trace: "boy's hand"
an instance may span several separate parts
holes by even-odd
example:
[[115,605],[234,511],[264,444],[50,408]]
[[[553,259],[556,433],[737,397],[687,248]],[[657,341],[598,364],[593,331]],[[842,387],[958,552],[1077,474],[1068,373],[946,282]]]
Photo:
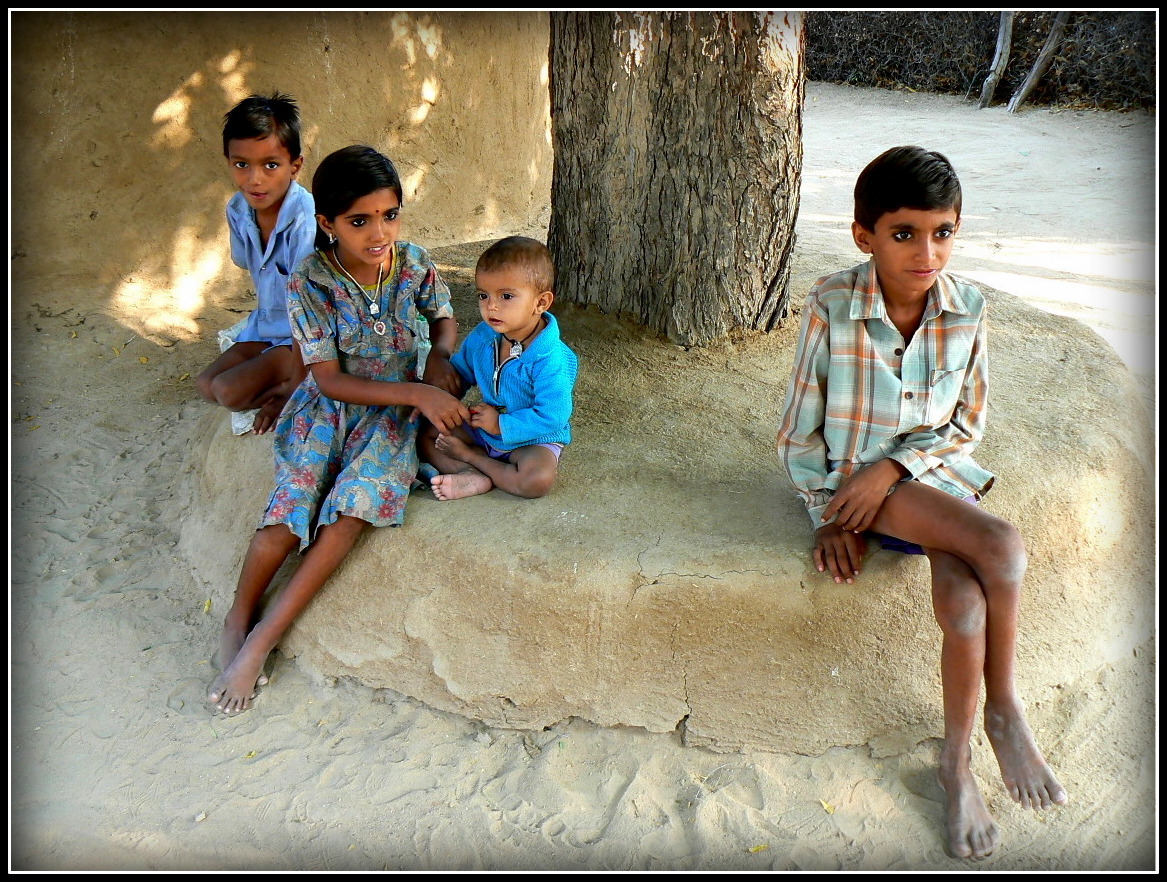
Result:
[[422,378],[422,382],[439,388],[456,397],[460,397],[462,393],[462,383],[459,375],[446,356],[435,350],[431,350],[427,358],[425,370]]
[[470,412],[460,400],[449,393],[435,386],[417,384],[421,399],[417,404],[411,418],[419,412],[435,427],[444,434],[450,434],[455,428],[470,420]]
[[865,466],[844,480],[834,494],[823,514],[823,520],[828,521],[835,516],[835,524],[844,530],[861,533],[868,529],[878,513],[890,491],[907,471],[891,460],[886,459]]
[[840,528],[835,522],[820,528],[816,531],[813,553],[813,559],[818,572],[830,571],[836,583],[844,582],[851,584],[860,571],[862,559],[866,551],[866,541],[860,534]]
[[499,420],[500,411],[495,407],[485,403],[480,403],[470,407],[470,425],[489,434],[497,436],[501,435]]
[[269,399],[259,408],[254,420],[251,432],[257,435],[262,435],[273,429],[289,397],[280,395]]

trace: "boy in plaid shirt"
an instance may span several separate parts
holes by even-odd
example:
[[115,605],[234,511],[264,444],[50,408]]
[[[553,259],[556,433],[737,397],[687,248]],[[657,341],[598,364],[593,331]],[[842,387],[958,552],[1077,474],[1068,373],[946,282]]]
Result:
[[938,778],[946,794],[948,843],[954,857],[983,859],[995,850],[1000,836],[971,771],[971,738],[983,675],[986,689],[984,724],[1008,791],[1021,806],[1043,810],[1069,800],[1037,746],[1014,682],[1016,638],[1021,586],[1028,558],[1017,528],[974,504],[992,485],[994,477],[971,457],[983,435],[987,385],[984,298],[973,285],[944,272],[960,223],[961,187],[951,163],[939,153],[908,145],[887,150],[866,167],[856,183],[853,238],[869,262],[818,280],[807,298],[793,371],[778,434],[778,450],[789,477],[806,506],[814,532],[813,564],[842,584],[858,577],[869,531],[888,548],[928,556],[932,574],[933,610],[943,634],[941,661],[945,731]]

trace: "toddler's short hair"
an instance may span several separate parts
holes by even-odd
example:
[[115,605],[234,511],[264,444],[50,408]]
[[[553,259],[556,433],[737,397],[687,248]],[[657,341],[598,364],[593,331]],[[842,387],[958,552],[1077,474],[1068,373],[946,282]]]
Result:
[[476,270],[490,272],[506,266],[516,266],[522,269],[537,292],[554,291],[556,276],[556,270],[553,259],[547,247],[541,242],[532,238],[521,236],[512,236],[501,239],[489,247],[478,259]]
[[237,139],[265,138],[275,134],[293,161],[301,156],[301,138],[299,108],[291,96],[276,91],[270,96],[252,95],[244,99],[224,115],[223,138],[223,156],[229,156],[229,141]]
[[902,208],[925,210],[954,208],[959,220],[962,199],[960,182],[949,160],[942,154],[916,146],[902,146],[889,149],[870,162],[859,175],[854,189],[855,219],[866,230],[873,231],[879,218]]

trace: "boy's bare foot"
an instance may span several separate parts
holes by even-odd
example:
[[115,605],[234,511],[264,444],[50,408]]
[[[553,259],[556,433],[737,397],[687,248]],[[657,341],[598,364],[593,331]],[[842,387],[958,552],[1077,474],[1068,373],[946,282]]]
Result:
[[215,704],[217,710],[228,715],[236,714],[249,709],[256,694],[256,685],[259,681],[266,655],[262,655],[257,659],[251,657],[243,647],[237,654],[229,666],[218,676],[209,689],[207,696],[209,701]]
[[1047,764],[1039,749],[1021,706],[997,706],[986,702],[984,715],[986,732],[998,761],[1006,789],[1022,807],[1042,810],[1069,802],[1068,795]]
[[431,479],[431,488],[436,497],[441,500],[452,500],[485,493],[493,489],[493,483],[490,478],[480,472],[471,469],[466,471],[442,475],[438,475]]
[[948,841],[951,855],[960,858],[984,859],[992,854],[999,842],[999,830],[989,812],[971,771],[966,762],[950,763],[942,756],[939,774],[939,782],[946,795],[946,818]]

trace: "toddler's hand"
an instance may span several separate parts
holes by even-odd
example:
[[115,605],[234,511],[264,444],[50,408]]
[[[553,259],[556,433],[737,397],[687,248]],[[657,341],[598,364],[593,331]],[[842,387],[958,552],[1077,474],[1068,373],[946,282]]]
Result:
[[470,407],[470,425],[489,434],[499,436],[501,432],[499,421],[500,412],[498,408],[484,403],[479,403]]

